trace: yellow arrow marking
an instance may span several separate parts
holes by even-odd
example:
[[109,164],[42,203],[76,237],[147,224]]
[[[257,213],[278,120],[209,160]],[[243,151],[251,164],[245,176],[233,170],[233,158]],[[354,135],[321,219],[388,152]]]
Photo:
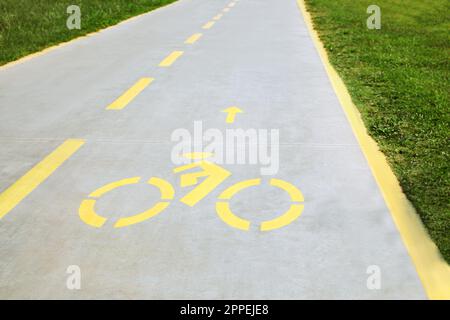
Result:
[[227,113],[226,123],[233,123],[235,120],[236,114],[239,113],[243,113],[243,110],[242,110],[235,106],[232,106],[222,111],[222,112]]

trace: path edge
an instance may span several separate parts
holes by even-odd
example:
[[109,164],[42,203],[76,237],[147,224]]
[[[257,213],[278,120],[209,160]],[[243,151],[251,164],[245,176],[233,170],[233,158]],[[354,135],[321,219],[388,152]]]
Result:
[[442,257],[437,247],[429,235],[416,211],[403,192],[400,185],[385,156],[379,149],[378,145],[373,138],[369,136],[359,111],[353,102],[345,84],[329,61],[327,52],[317,32],[314,28],[311,16],[306,7],[305,0],[295,0],[302,14],[305,23],[331,83],[349,122],[372,172],[406,248],[412,260],[424,288],[429,299],[437,300],[442,299],[450,300],[450,267]]
[[182,0],[175,0],[175,1],[165,5],[148,11],[128,18],[117,23],[101,29],[94,31],[88,33],[60,43],[50,46],[41,50],[24,56],[0,66],[0,71],[4,70],[23,63],[33,59],[51,52],[59,48],[61,48],[71,44],[74,42],[90,37],[110,29],[118,27],[123,24],[125,24],[135,20],[145,15],[151,14],[157,11],[179,3]]

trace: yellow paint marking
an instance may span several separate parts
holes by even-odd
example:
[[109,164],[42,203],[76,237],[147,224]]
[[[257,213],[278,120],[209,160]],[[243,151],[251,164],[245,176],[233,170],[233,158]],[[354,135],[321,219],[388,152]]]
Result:
[[214,20],[216,20],[216,21],[221,19],[223,15],[224,14],[220,14],[216,15],[213,19]]
[[225,8],[224,7],[223,12],[229,12],[230,10],[230,8]]
[[202,28],[205,29],[210,29],[215,23],[215,21],[211,21],[207,22],[205,25],[204,24]]
[[[186,173],[181,176],[180,183],[182,187],[192,186],[197,184],[199,185],[183,197],[180,201],[185,204],[192,207],[193,206],[205,197],[232,174],[230,172],[215,164],[205,161],[194,162],[194,163],[178,167],[174,169],[174,174],[195,168],[202,168],[201,172]],[[199,178],[203,177],[206,177],[204,181],[198,184]]]
[[85,142],[84,140],[74,139],[69,139],[63,143],[39,163],[35,166],[6,190],[0,194],[0,220],[16,206],[37,187],[43,182],[60,166],[76,152]]
[[122,186],[123,186],[131,184],[135,184],[139,182],[141,178],[139,177],[132,177],[134,178],[130,178],[124,179],[110,183],[104,186],[99,188],[90,194],[89,197],[98,198],[111,191]]
[[120,110],[124,108],[141,92],[149,85],[155,80],[152,78],[142,78],[137,82],[121,96],[106,108],[108,110]]
[[[95,206],[97,200],[91,199],[86,199],[82,201],[79,210],[79,215],[81,220],[87,224],[94,227],[99,228],[103,226],[107,219],[96,213]],[[169,202],[158,202],[151,208],[141,213],[119,219],[114,226],[116,228],[124,227],[144,221],[158,214],[169,206]],[[134,177],[113,182],[99,188],[88,196],[98,198],[115,189],[126,185],[137,184],[142,179],[139,177]],[[174,190],[171,184],[161,178],[152,177],[147,183],[159,188],[162,200],[170,200],[174,198]]]
[[185,44],[193,44],[197,41],[202,37],[202,34],[201,33],[198,33],[194,34],[188,38],[185,42]]
[[165,180],[159,178],[153,177],[147,182],[151,185],[158,187],[160,190],[161,195],[161,199],[166,200],[170,200],[174,198],[175,191],[174,190],[172,185]]
[[436,246],[430,238],[414,208],[404,194],[384,155],[379,149],[377,144],[368,134],[359,112],[352,100],[344,83],[330,63],[326,51],[313,26],[312,20],[303,0],[296,0],[302,12],[310,33],[343,109],[366,158],[402,238],[415,266],[429,299],[450,299],[450,267],[441,256]]
[[159,65],[161,67],[168,67],[172,65],[179,57],[183,55],[183,51],[174,51],[162,61]]
[[260,185],[261,181],[260,177],[257,179],[245,180],[235,184],[228,188],[224,191],[222,193],[219,197],[219,199],[226,200],[228,200],[232,198],[235,194],[244,189],[254,186]]
[[242,110],[235,106],[233,106],[223,110],[222,111],[222,112],[227,113],[226,123],[233,123],[235,120],[236,114],[239,113],[243,113],[243,110]]
[[268,231],[286,226],[296,220],[301,214],[303,210],[304,206],[301,204],[292,204],[288,211],[286,212],[282,215],[274,219],[267,221],[261,223],[260,231]]
[[239,217],[232,213],[227,202],[217,202],[216,205],[216,211],[219,217],[226,223],[232,227],[236,228],[241,230],[248,231],[250,226],[250,222]]
[[[280,216],[271,220],[263,222],[261,224],[260,231],[268,231],[286,226],[298,218],[301,214],[304,207],[302,204],[292,204],[289,210]],[[250,225],[249,221],[240,218],[232,213],[227,202],[216,202],[216,209],[217,213],[222,220],[233,227],[244,230],[248,230]],[[222,200],[230,200],[235,195],[242,190],[250,187],[260,185],[262,179],[253,179],[247,180],[235,184],[224,191],[218,198]],[[297,188],[291,184],[279,179],[271,179],[270,185],[278,187],[289,193],[293,201],[303,201],[303,196]]]
[[89,225],[94,227],[99,228],[103,226],[107,219],[101,216],[96,213],[94,208],[96,203],[96,200],[90,199],[86,199],[82,201],[82,202],[79,209],[79,216],[82,221]]
[[194,172],[189,174],[185,174],[181,176],[180,182],[180,186],[183,187],[187,187],[192,186],[198,183],[198,181],[200,178],[207,177],[211,174],[210,173],[206,171],[201,171],[199,172]]
[[232,8],[233,7],[234,7],[236,3],[233,2],[229,4],[228,7]]
[[148,210],[142,213],[120,219],[115,223],[114,228],[119,228],[124,227],[138,223],[142,222],[150,218],[155,216],[161,212],[168,207],[170,203],[166,202],[158,202],[157,204]]
[[289,194],[291,198],[291,201],[296,202],[303,202],[304,200],[303,194],[302,194],[300,190],[293,185],[283,180],[273,178],[273,179],[270,180],[270,184],[273,186],[281,188]]

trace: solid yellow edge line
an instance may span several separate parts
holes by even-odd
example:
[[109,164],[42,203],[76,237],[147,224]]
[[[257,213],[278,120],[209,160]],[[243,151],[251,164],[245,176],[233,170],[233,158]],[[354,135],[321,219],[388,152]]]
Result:
[[174,51],[166,57],[159,65],[161,67],[168,67],[172,65],[182,54],[183,56],[183,51]]
[[312,20],[303,0],[296,0],[302,13],[310,34],[338,98],[369,165],[402,238],[408,252],[411,257],[429,299],[450,299],[450,267],[441,256],[436,246],[429,236],[415,210],[404,194],[384,155],[379,149],[377,144],[368,134],[359,112],[353,103],[344,83],[328,60],[328,55],[313,26]]
[[201,33],[198,33],[194,34],[188,38],[185,42],[185,44],[193,44],[197,41],[202,37],[202,34]]
[[61,165],[69,158],[85,143],[84,140],[70,139],[64,142],[51,153],[19,179],[6,190],[0,194],[0,220],[13,209],[27,196],[37,187],[43,182]]
[[129,89],[117,99],[106,108],[106,110],[121,110],[125,108],[133,99],[149,85],[154,81],[154,78],[142,78],[137,82]]

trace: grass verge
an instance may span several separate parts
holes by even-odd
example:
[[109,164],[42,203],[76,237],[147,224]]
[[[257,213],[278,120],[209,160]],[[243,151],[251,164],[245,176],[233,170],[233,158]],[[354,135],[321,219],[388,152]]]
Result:
[[377,0],[376,4],[381,8],[381,30],[369,30],[365,24],[369,15],[366,11],[372,0],[306,0],[307,7],[312,16],[314,25],[329,55],[330,61],[344,81],[356,106],[360,111],[369,133],[378,143],[398,178],[405,193],[414,206],[446,261],[450,264],[450,117],[449,86],[450,62],[448,57],[450,45],[450,22],[448,18],[449,4],[447,0],[420,1],[414,0]]
[[[36,52],[48,47],[86,34],[116,24],[121,21],[131,17],[158,8],[177,0],[80,0],[73,1],[56,0],[0,0],[0,66],[32,53]],[[70,14],[67,14],[67,7],[74,4],[81,8],[81,30],[69,30],[65,24]]]

